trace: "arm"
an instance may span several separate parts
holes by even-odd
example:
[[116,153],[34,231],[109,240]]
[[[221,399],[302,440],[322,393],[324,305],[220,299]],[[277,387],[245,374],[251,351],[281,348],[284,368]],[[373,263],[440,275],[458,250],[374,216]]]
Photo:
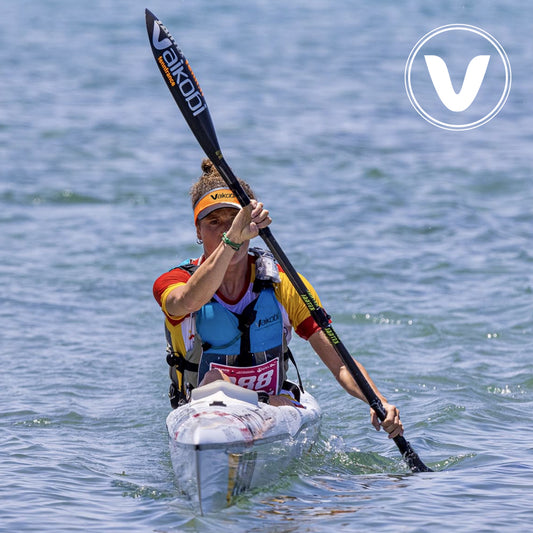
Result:
[[[247,267],[247,246],[244,246],[238,251],[219,240],[216,248],[209,253],[205,253],[206,258],[185,285],[181,285],[172,290],[166,297],[166,308],[169,314],[176,317],[181,317],[198,310],[210,300],[221,285],[228,270],[235,258],[236,254],[241,254],[243,260],[235,268],[237,273],[244,277]],[[259,229],[268,225],[271,221],[268,211],[263,208],[263,204],[252,199],[249,205],[238,211],[231,224],[226,225],[221,223],[219,227],[211,228],[210,232],[214,231],[220,235],[216,238],[221,239],[223,231],[233,243],[241,244],[258,235]]]
[[[309,339],[310,344],[339,383],[349,394],[366,402],[365,398],[357,384],[337,353],[325,335],[322,330],[317,330]],[[357,364],[363,374],[382,402],[387,414],[386,418],[381,424],[375,412],[371,408],[371,423],[378,431],[381,425],[389,434],[389,439],[403,434],[403,426],[400,420],[399,411],[394,405],[388,403],[385,397],[381,394],[364,367],[361,363],[357,362]]]
[[182,317],[198,310],[211,299],[220,286],[229,265],[234,256],[235,252],[232,248],[220,242],[215,251],[203,262],[185,285],[181,285],[172,290],[167,296],[166,301],[166,309],[169,314],[176,317]]

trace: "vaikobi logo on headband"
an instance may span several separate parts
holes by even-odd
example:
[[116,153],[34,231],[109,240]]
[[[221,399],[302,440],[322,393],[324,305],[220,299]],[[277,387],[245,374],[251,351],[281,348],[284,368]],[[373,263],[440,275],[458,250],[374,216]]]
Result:
[[405,84],[407,93],[412,105],[423,118],[435,126],[450,130],[466,130],[476,128],[486,123],[497,115],[507,100],[511,86],[511,68],[509,60],[503,48],[497,40],[485,31],[477,27],[463,24],[453,24],[437,28],[427,34],[415,45],[408,58],[405,69]]

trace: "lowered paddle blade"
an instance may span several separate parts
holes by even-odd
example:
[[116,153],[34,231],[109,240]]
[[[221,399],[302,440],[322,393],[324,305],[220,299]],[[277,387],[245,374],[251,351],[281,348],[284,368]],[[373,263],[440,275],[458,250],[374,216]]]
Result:
[[397,437],[393,439],[398,447],[402,455],[403,459],[412,472],[416,473],[421,472],[433,472],[433,470],[424,464],[416,452],[412,448],[409,442],[403,437]]

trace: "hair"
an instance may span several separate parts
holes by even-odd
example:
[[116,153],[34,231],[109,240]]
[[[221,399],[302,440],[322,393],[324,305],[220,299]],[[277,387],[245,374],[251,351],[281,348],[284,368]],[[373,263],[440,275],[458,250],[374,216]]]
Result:
[[[202,174],[192,186],[189,192],[191,198],[193,209],[199,199],[212,190],[222,187],[228,188],[227,185],[209,158],[204,158],[201,165],[202,170]],[[250,199],[256,199],[252,189],[244,180],[237,179]]]

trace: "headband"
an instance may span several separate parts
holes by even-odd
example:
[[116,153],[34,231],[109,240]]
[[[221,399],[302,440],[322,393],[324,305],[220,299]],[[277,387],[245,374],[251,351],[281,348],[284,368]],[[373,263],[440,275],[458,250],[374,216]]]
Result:
[[194,214],[194,223],[202,219],[215,210],[224,207],[230,207],[240,209],[241,207],[233,192],[230,189],[221,187],[222,188],[217,188],[210,191],[200,198],[193,208]]

